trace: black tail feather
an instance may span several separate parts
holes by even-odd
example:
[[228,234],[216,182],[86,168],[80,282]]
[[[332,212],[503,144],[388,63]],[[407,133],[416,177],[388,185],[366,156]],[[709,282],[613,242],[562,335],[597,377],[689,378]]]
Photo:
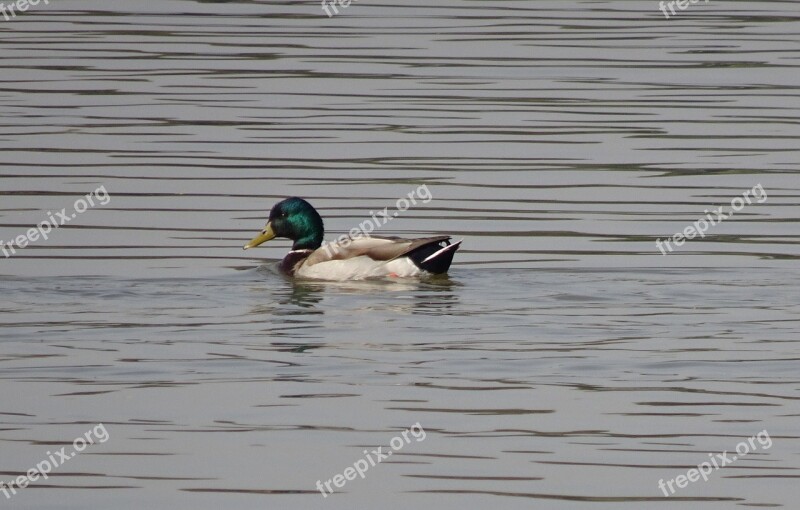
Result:
[[434,242],[420,247],[413,251],[407,254],[417,267],[432,274],[441,274],[447,272],[452,262],[455,253],[458,249],[463,240],[451,244],[448,239],[439,243]]

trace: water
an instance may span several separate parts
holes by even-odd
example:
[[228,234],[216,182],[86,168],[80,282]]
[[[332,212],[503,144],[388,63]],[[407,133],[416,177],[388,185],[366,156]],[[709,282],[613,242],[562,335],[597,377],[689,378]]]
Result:
[[[105,2],[53,0],[1,23],[0,240],[14,239],[55,212],[75,212],[75,201],[103,185],[110,197],[0,263],[0,480],[9,482],[102,423],[109,434],[6,501],[9,508],[464,508],[711,508],[794,507],[793,481],[800,476],[797,391],[800,231],[798,227],[798,3],[702,1],[666,20],[655,2],[444,1],[431,5],[359,0],[329,19],[317,3]],[[282,240],[245,252],[240,247],[261,228],[272,204],[291,194],[308,198],[324,216],[329,241],[386,207],[399,213],[378,232],[409,237],[447,233],[465,240],[448,277],[416,281],[292,282],[273,270],[290,245]],[[655,245],[760,184],[765,195],[665,256]],[[425,431],[325,499],[314,485],[339,474],[416,423]],[[659,486],[764,430],[749,454],[665,498]],[[395,203],[424,184],[434,197],[400,212]]]

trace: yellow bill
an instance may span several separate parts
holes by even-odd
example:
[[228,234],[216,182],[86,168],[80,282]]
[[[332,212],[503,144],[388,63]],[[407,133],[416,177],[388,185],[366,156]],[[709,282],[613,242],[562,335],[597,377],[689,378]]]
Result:
[[260,234],[255,237],[246,244],[243,248],[245,250],[258,246],[276,237],[276,235],[272,228],[271,223],[267,223],[267,224]]

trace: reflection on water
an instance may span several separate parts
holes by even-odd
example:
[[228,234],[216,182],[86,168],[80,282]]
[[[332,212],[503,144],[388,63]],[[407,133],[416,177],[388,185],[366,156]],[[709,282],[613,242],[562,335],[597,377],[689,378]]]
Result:
[[[788,507],[793,505],[792,479],[797,476],[798,255],[797,202],[797,10],[793,2],[708,2],[667,21],[652,1],[437,2],[430,5],[361,1],[329,19],[316,3],[151,1],[129,4],[63,0],[28,12],[0,26],[2,121],[0,125],[0,239],[12,239],[102,184],[113,198],[0,263],[0,378],[2,382],[0,480],[7,482],[99,422],[111,436],[9,500],[18,508],[208,508],[521,507],[617,509],[622,502],[640,508]],[[320,209],[330,241],[424,184],[433,196],[380,228],[380,235],[420,236],[447,233],[465,240],[448,277],[408,281],[317,282],[288,280],[273,267],[289,248],[285,241],[245,253],[240,248],[279,198],[302,195]],[[326,499],[313,487],[418,421],[429,436],[413,450],[402,451]],[[769,197],[664,257],[654,245],[760,182]],[[775,443],[664,499],[657,486],[766,428]]]

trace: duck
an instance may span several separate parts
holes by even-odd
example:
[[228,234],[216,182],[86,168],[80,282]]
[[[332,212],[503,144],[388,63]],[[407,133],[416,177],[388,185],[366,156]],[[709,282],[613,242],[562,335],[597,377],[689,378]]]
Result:
[[344,235],[334,242],[323,244],[324,234],[324,225],[322,217],[308,201],[298,197],[289,197],[272,206],[265,227],[242,248],[246,250],[251,249],[275,238],[286,238],[293,241],[292,248],[279,264],[277,269],[291,277],[325,280],[354,280],[391,277],[404,278],[447,273],[454,257],[463,240],[451,243],[451,236],[446,235],[409,239],[397,237],[372,236],[365,232],[359,235]]

